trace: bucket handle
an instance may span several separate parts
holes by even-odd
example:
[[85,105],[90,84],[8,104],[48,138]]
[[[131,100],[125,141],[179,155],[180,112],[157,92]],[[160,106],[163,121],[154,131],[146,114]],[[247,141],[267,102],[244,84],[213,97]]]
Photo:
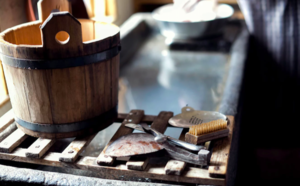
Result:
[[70,4],[69,0],[39,0],[37,5],[38,11],[39,19],[42,23],[46,20],[53,10],[56,10],[56,12],[61,12],[66,11],[72,13],[71,6],[71,2]]
[[55,12],[50,14],[50,15],[41,26],[42,37],[43,43],[43,47],[47,49],[48,57],[52,58],[63,57],[70,57],[67,55],[82,54],[83,47],[82,34],[81,25],[79,21],[68,12]]

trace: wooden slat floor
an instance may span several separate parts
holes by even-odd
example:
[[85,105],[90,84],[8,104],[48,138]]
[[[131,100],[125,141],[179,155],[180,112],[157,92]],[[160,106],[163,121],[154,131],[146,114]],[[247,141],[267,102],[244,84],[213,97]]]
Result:
[[[151,157],[145,158],[136,158],[132,157],[122,161],[105,155],[104,153],[107,146],[103,150],[98,157],[80,156],[80,154],[89,144],[95,136],[95,134],[82,138],[75,138],[65,149],[62,153],[52,152],[49,151],[50,147],[54,144],[55,140],[38,138],[27,148],[18,147],[28,136],[15,127],[14,116],[12,111],[10,111],[0,118],[0,159],[21,162],[43,165],[97,171],[99,177],[110,179],[119,179],[121,176],[123,180],[129,180],[133,178],[147,178],[155,180],[174,181],[184,183],[190,183],[212,185],[225,185],[227,172],[228,160],[234,125],[234,116],[227,116],[229,123],[228,127],[230,131],[228,137],[215,140],[213,144],[211,158],[209,166],[203,167],[196,166],[175,160],[170,159],[162,164],[151,164]],[[124,126],[126,123],[147,123],[157,130],[163,133],[168,126],[168,120],[173,116],[172,112],[161,111],[157,116],[149,115],[145,115],[143,110],[133,110],[127,114],[119,114],[117,121],[122,123],[121,126],[111,139],[107,145],[122,136],[133,132],[133,130]],[[180,140],[182,138],[187,130],[183,130]]]

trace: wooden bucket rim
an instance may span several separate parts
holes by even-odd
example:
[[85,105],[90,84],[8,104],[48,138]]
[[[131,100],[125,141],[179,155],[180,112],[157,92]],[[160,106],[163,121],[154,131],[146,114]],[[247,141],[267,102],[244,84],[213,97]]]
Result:
[[[16,58],[27,59],[45,59],[43,53],[44,49],[43,45],[39,45],[15,44],[9,42],[4,39],[6,35],[17,30],[31,26],[36,25],[42,25],[42,21],[38,20],[39,21],[34,21],[17,25],[13,27],[7,29],[0,33],[0,54],[2,54]],[[114,29],[114,31],[100,38],[95,39],[82,42],[83,46],[83,54],[71,56],[71,57],[75,57],[93,54],[101,52],[120,45],[120,30],[118,26],[114,24],[102,22],[94,20],[88,19],[78,19],[79,23],[88,22],[92,22],[95,24],[109,26]]]

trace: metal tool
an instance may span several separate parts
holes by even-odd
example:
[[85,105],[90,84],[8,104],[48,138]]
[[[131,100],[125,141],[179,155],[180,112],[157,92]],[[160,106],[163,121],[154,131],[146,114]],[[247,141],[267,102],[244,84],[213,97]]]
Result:
[[175,145],[180,146],[186,149],[194,151],[198,151],[202,149],[206,149],[206,147],[204,146],[191,144],[165,135],[148,126],[147,124],[139,124],[141,125],[135,124],[127,124],[124,126],[131,128],[141,131],[143,131],[151,134],[155,136],[154,140],[159,143],[162,143],[166,141],[167,140],[171,143]]
[[150,134],[146,133],[132,133],[121,137],[116,140],[111,144],[107,148],[104,153],[109,156],[116,157],[123,157],[137,155],[141,155],[156,152],[164,149],[171,158],[181,161],[198,165],[207,165],[209,161],[211,153],[208,150],[202,149],[197,153],[199,154],[194,154],[188,151],[178,147],[169,143],[169,140],[165,140],[163,143],[159,143],[154,140],[154,136]]
[[115,141],[106,149],[105,154],[110,156],[117,157],[124,157],[129,156],[146,154],[158,151],[162,149],[163,149],[162,145],[155,141],[152,135],[148,134],[138,133],[133,133],[121,137],[119,138]]
[[223,114],[218,112],[212,111],[205,111],[195,110],[191,107],[190,107],[187,106],[182,108],[182,113],[170,118],[169,123],[171,125],[177,127],[188,128],[194,125],[197,125],[203,123],[209,122],[214,120],[221,119],[226,120],[226,116]]

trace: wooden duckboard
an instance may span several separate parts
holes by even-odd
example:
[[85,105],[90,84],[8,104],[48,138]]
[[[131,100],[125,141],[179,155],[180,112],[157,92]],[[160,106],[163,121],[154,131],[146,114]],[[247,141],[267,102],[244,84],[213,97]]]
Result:
[[[95,135],[88,136],[84,138],[75,139],[62,153],[50,152],[47,150],[55,143],[51,140],[47,140],[39,138],[28,148],[22,148],[18,147],[27,136],[26,134],[20,136],[9,143],[6,140],[23,131],[17,130],[7,130],[9,126],[15,127],[15,121],[10,125],[4,123],[0,123],[0,129],[1,133],[10,131],[11,133],[5,138],[0,140],[0,159],[21,162],[43,165],[78,169],[94,171],[98,173],[99,177],[109,179],[114,179],[131,180],[134,178],[138,178],[142,180],[157,180],[210,185],[225,185],[226,181],[226,173],[234,123],[234,116],[227,116],[230,122],[229,127],[229,137],[215,140],[209,168],[202,168],[176,161],[176,166],[174,166],[174,160],[169,160],[164,166],[152,165],[149,160],[151,158],[140,159],[130,158],[127,162],[121,161],[116,161],[112,158],[106,156],[109,166],[99,165],[102,151],[98,157],[80,156],[80,154],[88,145]],[[132,130],[123,126],[127,123],[139,120],[140,123],[147,123],[151,125],[162,132],[166,130],[168,118],[173,116],[173,112],[160,112],[158,116],[144,115],[144,110],[133,110],[128,114],[119,114],[116,122],[122,122],[122,125],[112,138],[109,144],[119,137],[132,132]],[[12,122],[8,118],[0,121],[7,122]],[[184,137],[185,130],[181,135],[180,140]],[[76,146],[76,152],[72,147]]]

